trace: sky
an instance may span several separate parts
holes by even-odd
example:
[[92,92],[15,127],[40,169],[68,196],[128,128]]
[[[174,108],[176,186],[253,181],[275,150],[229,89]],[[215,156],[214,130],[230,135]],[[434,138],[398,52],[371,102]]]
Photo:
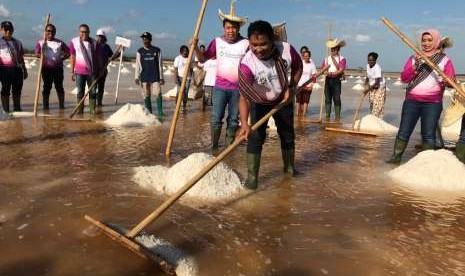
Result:
[[[346,57],[349,68],[365,68],[367,54],[373,51],[379,54],[378,62],[385,71],[400,71],[412,51],[379,20],[384,15],[412,39],[415,33],[430,28],[437,28],[443,36],[450,36],[454,41],[454,46],[446,51],[455,65],[457,73],[465,73],[465,51],[459,51],[465,48],[465,2],[461,0],[446,0],[440,1],[420,0],[239,0],[235,3],[239,16],[247,16],[250,22],[260,19],[273,23],[286,22],[288,41],[298,49],[305,44],[312,50],[312,57],[316,63],[320,64],[326,51],[324,44],[328,36],[328,26],[332,24],[332,36],[346,40],[347,46],[342,49],[341,54]],[[82,23],[89,24],[93,36],[99,27],[106,30],[109,44],[113,46],[116,34],[132,39],[132,46],[126,53],[131,56],[141,45],[140,34],[146,30],[153,34],[153,44],[161,48],[165,58],[174,58],[178,53],[180,45],[187,44],[194,31],[202,0],[134,0],[130,1],[108,0],[16,0],[0,1],[0,20],[11,20],[15,27],[14,36],[22,41],[25,48],[32,48],[34,44],[42,35],[44,20],[47,13],[51,13],[51,22],[57,26],[57,37],[67,42],[78,34],[78,26]],[[213,38],[222,34],[222,25],[218,18],[218,9],[228,13],[230,0],[209,0],[200,33],[200,43],[208,44]],[[240,31],[246,37],[247,24]]]

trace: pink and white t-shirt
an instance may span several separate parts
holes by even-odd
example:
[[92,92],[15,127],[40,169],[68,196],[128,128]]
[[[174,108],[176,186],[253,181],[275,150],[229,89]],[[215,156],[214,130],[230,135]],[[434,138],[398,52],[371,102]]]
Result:
[[[270,101],[276,100],[283,91],[284,93],[287,88],[281,87],[277,71],[273,60],[259,60],[249,49],[243,58],[240,64],[240,71],[246,78],[247,82],[252,84],[258,93],[265,95],[266,99]],[[275,46],[281,54],[282,60],[283,58],[287,70],[291,69],[296,70],[302,67],[302,63],[301,58],[293,46],[285,42],[275,42]]]
[[[302,75],[298,83],[298,85],[299,87],[303,85],[306,82],[311,79],[317,74],[317,70],[314,62],[310,59],[309,63],[307,63],[304,61],[302,61],[303,64]],[[316,79],[315,79],[311,82],[316,82]]]
[[[44,53],[43,66],[49,68],[59,68],[63,66],[63,56],[69,54],[69,49],[66,44],[62,41],[58,39],[55,39],[51,41],[47,41],[46,45],[44,49]],[[35,53],[40,55],[41,48],[43,44],[43,40],[36,41],[35,49]]]
[[[13,38],[14,39],[8,40],[8,41],[1,37],[0,42],[0,67],[6,67],[11,68],[20,66],[19,62],[23,59],[24,53],[23,47],[20,41]],[[15,55],[17,60],[13,59]],[[13,51],[13,53],[10,52]]]
[[[442,77],[433,70],[426,79],[425,79],[417,85],[410,91],[407,93],[406,98],[407,99],[423,102],[441,102],[442,100],[445,85]],[[412,55],[407,61],[401,73],[401,81],[405,83],[409,83],[414,79],[415,75],[415,71],[413,67],[415,63],[415,59]],[[455,70],[451,60],[446,56],[444,56],[438,65],[441,70],[448,76],[455,79]]]
[[[71,55],[75,56],[75,66],[74,70],[75,74],[86,75],[91,75],[93,70],[94,66],[93,64],[87,64],[86,60],[84,56],[84,52],[81,49],[80,41],[80,37],[76,37],[71,40],[69,48]],[[96,52],[96,43],[93,39],[89,41],[83,41],[84,47],[90,59],[91,63],[95,62],[92,57],[93,57],[92,52]],[[93,49],[92,51],[91,46]]]
[[[333,61],[333,59],[331,56],[327,56],[329,57],[326,57],[322,64],[322,68],[329,64],[330,67],[328,68],[327,72],[329,73],[328,76],[328,77],[333,78],[341,77],[339,76],[340,75],[336,76],[333,74],[338,71],[338,69],[336,65]],[[342,55],[338,55],[338,56],[334,58],[335,62],[338,64],[339,68],[340,69],[345,70],[346,68],[346,60]]]
[[233,90],[238,90],[238,85],[239,81],[238,70],[240,60],[245,54],[249,46],[249,42],[247,39],[243,38],[234,43],[230,43],[220,37],[218,37],[209,44],[204,55],[206,59],[210,59],[216,57],[217,62],[216,79],[215,87],[222,89]]

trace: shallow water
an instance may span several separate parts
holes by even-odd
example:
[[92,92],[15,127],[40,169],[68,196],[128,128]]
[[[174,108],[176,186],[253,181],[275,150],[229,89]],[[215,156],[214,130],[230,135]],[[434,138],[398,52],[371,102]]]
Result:
[[[393,137],[370,138],[323,131],[320,125],[296,121],[296,163],[301,175],[295,179],[283,174],[277,135],[270,135],[263,152],[258,191],[232,202],[203,206],[192,206],[177,203],[144,231],[163,238],[194,256],[203,275],[465,275],[465,203],[461,195],[449,201],[450,196],[426,195],[405,189],[392,182],[383,174],[391,168],[383,163],[391,153]],[[0,124],[0,247],[3,253],[0,262],[0,275],[163,275],[154,266],[101,235],[94,235],[89,223],[82,217],[86,214],[122,228],[131,228],[162,202],[164,197],[142,189],[132,180],[134,166],[173,164],[194,152],[209,151],[209,111],[201,113],[198,102],[191,102],[187,113],[180,116],[171,159],[165,159],[164,152],[174,103],[165,101],[167,119],[161,127],[131,128],[112,128],[99,123],[62,121],[26,118],[14,119]],[[398,126],[402,92],[399,87],[391,86],[385,120]],[[344,123],[350,123],[359,94],[351,90],[353,79],[343,86]],[[141,103],[141,97],[131,82],[131,75],[122,76],[119,107],[128,101]],[[245,143],[224,161],[245,179]],[[23,109],[31,110],[33,85],[32,78],[26,83]],[[100,120],[107,118],[117,109],[110,94]],[[316,116],[320,96],[318,91],[313,94],[309,118]],[[413,146],[419,139],[419,132],[413,135],[405,160],[416,154]],[[107,91],[113,93],[116,69],[108,77]],[[71,112],[75,96],[68,93],[66,115]],[[54,94],[51,113],[58,114]],[[361,114],[366,114],[368,109],[366,104]],[[69,92],[73,88],[67,83]]]

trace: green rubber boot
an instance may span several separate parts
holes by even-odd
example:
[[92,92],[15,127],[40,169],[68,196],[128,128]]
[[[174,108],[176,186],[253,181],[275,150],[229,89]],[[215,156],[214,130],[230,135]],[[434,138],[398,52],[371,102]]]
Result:
[[405,141],[398,138],[396,138],[394,146],[394,149],[393,154],[389,160],[385,162],[392,164],[400,164],[402,155],[404,152],[407,146],[408,141]]
[[[84,103],[81,105],[80,105],[77,111],[77,114],[82,115],[84,112]],[[82,97],[77,97],[77,103],[79,103],[82,99]]]
[[238,128],[227,128],[226,130],[225,143],[225,147],[227,147],[231,145],[234,141],[237,129]]
[[260,160],[261,154],[257,154],[247,153],[247,166],[248,174],[247,179],[245,183],[245,187],[248,189],[252,189],[253,190],[257,189],[258,185],[258,175],[260,164]]
[[294,176],[298,175],[299,173],[295,168],[295,149],[290,149],[286,150],[282,149],[282,157],[284,168],[284,172],[287,173],[291,174]]
[[92,117],[94,117],[96,113],[96,99],[91,99],[90,97],[89,101],[89,105],[90,115]]
[[325,104],[326,118],[327,121],[331,120],[330,119],[331,113],[331,104]]
[[163,101],[161,93],[160,93],[157,98],[156,101],[157,112],[157,116],[159,120],[162,120],[165,115],[163,111]]
[[150,97],[145,97],[144,100],[144,105],[147,110],[151,113],[152,113],[152,108],[151,97],[149,96]]
[[341,106],[335,106],[335,121],[340,121],[341,115]]
[[458,159],[463,163],[465,164],[465,144],[457,143],[456,145],[455,154]]
[[212,150],[217,150],[218,148],[219,140],[221,133],[221,128],[219,127],[212,127],[211,130],[212,148]]
[[435,150],[436,148],[437,147],[433,144],[425,143],[422,144],[422,149],[423,151],[428,150]]

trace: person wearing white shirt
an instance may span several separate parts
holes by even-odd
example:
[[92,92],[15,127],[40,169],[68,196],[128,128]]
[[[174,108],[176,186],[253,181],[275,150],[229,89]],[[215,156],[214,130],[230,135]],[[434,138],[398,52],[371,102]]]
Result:
[[365,81],[365,91],[369,93],[370,110],[373,115],[377,117],[382,118],[384,113],[384,108],[386,96],[386,89],[385,82],[380,65],[377,62],[378,54],[374,52],[368,53],[367,66],[367,75]]
[[[311,59],[311,51],[306,51],[302,53],[303,66],[303,70],[302,75],[297,86],[300,88],[301,87],[300,91],[296,96],[296,101],[298,104],[297,117],[304,117],[306,116],[311,94],[312,93],[313,85],[316,81],[315,75],[317,74],[317,70],[315,64]],[[311,82],[302,87],[307,81],[312,80]]]
[[183,101],[183,109],[185,112],[187,103],[188,98],[188,94],[192,72],[192,67],[189,71],[187,78],[186,86],[184,90],[185,91],[180,92],[179,90],[181,85],[185,66],[188,64],[188,56],[189,50],[187,46],[183,44],[180,48],[180,55],[177,56],[174,61],[173,65],[175,73],[174,78],[175,84],[179,86],[178,87],[176,98],[177,100],[178,95],[181,93]]

